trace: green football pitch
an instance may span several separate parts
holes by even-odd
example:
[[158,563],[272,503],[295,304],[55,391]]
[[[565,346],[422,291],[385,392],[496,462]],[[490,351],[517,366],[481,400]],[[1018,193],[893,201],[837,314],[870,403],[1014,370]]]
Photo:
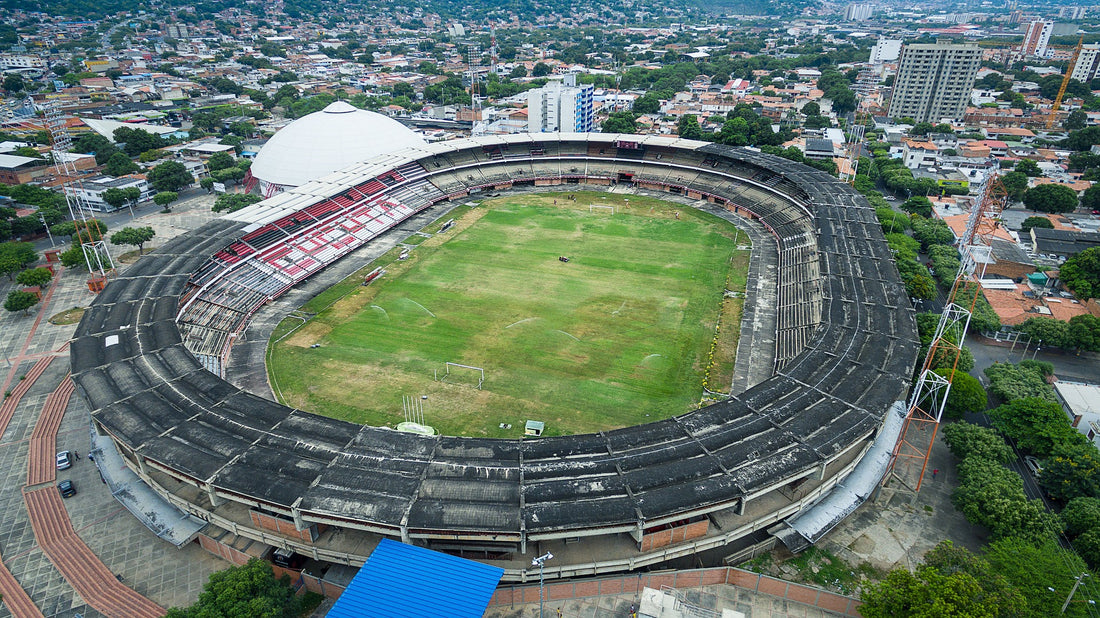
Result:
[[[422,406],[425,423],[444,435],[520,437],[527,419],[545,422],[545,435],[586,433],[653,421],[687,412],[700,404],[705,379],[715,391],[728,390],[740,317],[740,299],[724,297],[724,290],[744,291],[748,261],[747,236],[722,219],[684,207],[644,196],[583,192],[571,199],[564,194],[512,195],[458,208],[448,215],[456,224],[439,234],[440,221],[410,239],[409,259],[397,260],[398,248],[308,303],[302,310],[319,313],[304,324],[287,318],[273,334],[267,365],[275,392],[288,405],[327,416],[373,425],[394,427],[405,419],[402,402],[408,397]],[[380,265],[387,272],[364,287],[364,275]],[[482,372],[446,363],[483,368],[484,384],[476,388]]]

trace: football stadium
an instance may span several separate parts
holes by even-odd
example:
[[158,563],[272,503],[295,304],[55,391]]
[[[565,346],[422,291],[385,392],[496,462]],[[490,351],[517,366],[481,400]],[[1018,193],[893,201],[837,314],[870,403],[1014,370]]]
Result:
[[[91,410],[95,430],[111,439],[128,463],[157,493],[204,524],[194,537],[207,548],[224,554],[276,547],[321,561],[358,566],[384,537],[486,561],[505,568],[504,581],[529,581],[532,557],[553,551],[544,573],[551,578],[635,570],[714,550],[730,554],[768,542],[817,540],[789,521],[825,503],[864,461],[890,454],[918,348],[913,312],[873,211],[857,192],[823,172],[757,151],[660,136],[590,134],[530,134],[411,145],[306,181],[172,240],[113,279],[85,314],[71,344],[72,377]],[[383,253],[449,209],[488,194],[597,190],[654,193],[736,223],[754,238],[732,392],[715,403],[662,420],[594,433],[509,439],[421,435],[323,417],[276,403],[265,384],[240,379],[240,350],[258,338],[264,347],[272,329],[251,332],[251,323],[278,323],[288,312],[278,302],[350,268],[348,254],[360,261]],[[822,531],[851,510],[829,509]]]

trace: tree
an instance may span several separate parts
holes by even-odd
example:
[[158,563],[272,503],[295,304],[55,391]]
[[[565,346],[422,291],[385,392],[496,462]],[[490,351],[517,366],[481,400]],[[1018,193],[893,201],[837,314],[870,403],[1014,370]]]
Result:
[[0,244],[0,274],[6,274],[10,280],[13,280],[15,273],[23,269],[27,265],[38,260],[38,256],[32,243],[27,243],[7,242]]
[[1003,363],[995,363],[984,370],[985,375],[990,379],[990,392],[1002,400],[1007,402],[1030,397],[1051,401],[1055,400],[1053,390],[1046,381],[1043,374],[1036,368],[1025,361],[1019,364]]
[[178,193],[171,191],[161,191],[153,196],[153,202],[162,207],[165,213],[170,211],[169,205],[178,199]]
[[1022,479],[1017,473],[993,461],[973,457],[965,459],[958,467],[958,484],[952,496],[953,503],[969,522],[986,527],[995,539],[1018,537],[1038,543],[1049,537],[1051,530],[1057,529],[1057,518],[1038,500],[1029,500],[1024,493]]
[[155,232],[152,227],[141,227],[139,228],[125,227],[112,235],[110,239],[112,244],[117,245],[130,245],[139,247],[139,255],[143,255],[143,245],[155,236]]
[[678,122],[678,136],[685,139],[701,140],[705,138],[702,130],[695,115],[691,114],[684,114]]
[[1041,457],[1047,457],[1065,447],[1080,443],[1085,437],[1070,426],[1069,420],[1059,404],[1054,402],[1032,397],[1025,397],[999,406],[988,413],[994,425],[1007,436],[1015,440],[1021,449]]
[[172,608],[166,613],[166,618],[201,618],[209,616],[246,616],[258,618],[292,618],[302,612],[302,600],[295,595],[288,578],[277,580],[268,564],[254,557],[244,565],[232,567],[212,574],[195,604],[187,608]]
[[25,84],[21,75],[17,74],[7,74],[3,80],[3,89],[10,94],[15,94],[24,90]]
[[1067,534],[1071,539],[1082,534],[1090,529],[1100,528],[1100,498],[1094,497],[1079,497],[1070,500],[1060,515],[1065,525]]
[[138,171],[140,168],[124,153],[120,151],[115,151],[106,162],[104,169],[104,173],[108,175],[118,177]]
[[532,76],[537,78],[538,77],[544,77],[551,74],[552,70],[550,66],[542,62],[537,62],[534,66],[532,70]]
[[1073,111],[1067,116],[1063,122],[1063,129],[1068,132],[1080,130],[1085,128],[1087,123],[1087,114],[1082,110],[1078,109]]
[[635,133],[637,129],[634,113],[627,111],[622,111],[618,112],[612,112],[607,119],[601,125],[601,131],[605,133]]
[[810,101],[804,105],[801,109],[802,113],[807,116],[819,116],[821,113],[820,107],[818,103],[813,101]]
[[[1031,228],[1053,229],[1054,225],[1049,218],[1041,216],[1032,216],[1025,218],[1021,225],[1020,231],[1026,234]],[[1098,197],[1100,197],[1100,193],[1097,193]]]
[[649,92],[635,100],[631,110],[637,114],[651,114],[660,112],[660,98],[655,92]]
[[86,259],[82,247],[78,244],[73,244],[70,248],[60,253],[58,256],[62,264],[67,268],[77,268],[82,266],[86,266]]
[[207,167],[211,172],[235,166],[236,163],[232,155],[231,155],[226,152],[219,152],[212,155],[206,162]]
[[1095,298],[1100,298],[1100,247],[1094,247],[1085,250],[1069,258],[1060,268],[1060,277],[1064,285],[1073,291],[1076,296],[1083,300]]
[[216,182],[214,178],[207,176],[200,179],[199,183],[201,188],[205,189],[209,192],[213,192],[213,186]]
[[104,191],[102,196],[103,201],[115,209],[118,209],[127,203],[127,195],[124,189],[112,187]]
[[959,459],[966,459],[972,457],[977,457],[1003,464],[1007,464],[1015,458],[1015,454],[1000,435],[993,429],[964,422],[945,423],[943,430],[944,438],[952,453]]
[[1086,440],[1082,440],[1075,444],[1060,446],[1053,455],[1047,459],[1039,480],[1040,485],[1055,499],[1067,501],[1080,497],[1100,498],[1100,454],[1094,445]]
[[1089,210],[1100,210],[1100,185],[1094,185],[1083,191],[1080,202],[1082,206]]
[[1044,184],[1028,189],[1024,195],[1023,200],[1026,207],[1033,210],[1050,213],[1065,213],[1072,212],[1078,207],[1078,198],[1076,192],[1068,186],[1057,184]]
[[[1004,614],[1039,618],[1061,615],[1061,607],[1076,577],[1086,570],[1086,565],[1074,552],[1063,549],[1049,537],[1036,545],[1024,539],[1008,538],[991,542],[986,549],[985,559],[989,562],[992,572],[999,574],[1019,590],[1026,591],[1024,598],[1026,606],[1016,614]],[[1081,617],[1090,615],[1089,609],[1082,604],[1071,603],[1065,615]]]
[[909,618],[936,618],[947,616],[958,618],[991,618],[1002,614],[1004,599],[991,598],[984,594],[982,582],[968,573],[961,572],[945,575],[929,565],[920,565],[915,574],[903,569],[896,569],[890,572],[884,580],[868,585],[861,594],[860,614],[866,618],[894,618],[903,616]]
[[183,164],[176,161],[167,161],[155,167],[147,173],[147,179],[158,192],[177,192],[191,184],[195,179]]
[[1014,169],[1016,171],[1024,173],[1027,177],[1037,177],[1042,176],[1042,172],[1035,160],[1025,158],[1018,161]]
[[1100,351],[1100,318],[1089,314],[1073,316],[1067,323],[1064,342],[1062,347],[1075,349],[1079,351],[1085,350],[1090,351]]
[[225,193],[218,196],[212,209],[213,212],[225,212],[229,213],[234,212],[255,203],[262,201],[262,197],[252,194],[235,194]]
[[6,298],[4,305],[4,309],[10,312],[23,311],[26,316],[27,310],[39,302],[38,296],[32,293],[19,290],[11,290]]
[[1030,336],[1033,341],[1041,342],[1054,347],[1065,347],[1067,323],[1056,319],[1042,316],[1038,316],[1028,319],[1015,329]]
[[53,275],[48,268],[36,268],[23,271],[15,279],[19,284],[30,287],[38,286],[39,287],[47,285],[53,279]]
[[935,373],[951,381],[951,386],[944,409],[944,413],[948,418],[960,419],[967,414],[981,412],[986,408],[987,400],[986,392],[977,379],[962,371],[949,368],[934,369]]
[[132,205],[136,205],[140,198],[142,193],[140,188],[131,186],[123,189],[126,198]]
[[937,219],[915,218],[912,223],[913,237],[921,243],[922,248],[926,251],[933,245],[950,245],[955,241],[955,237],[954,233],[951,229],[943,220]]
[[932,203],[926,196],[918,195],[910,198],[903,202],[901,206],[902,210],[911,214],[916,214],[921,216],[927,218],[932,216]]
[[1028,187],[1028,176],[1022,172],[1014,171],[1008,173],[1001,177],[1001,182],[1010,198],[1014,201],[1019,201],[1023,199]]

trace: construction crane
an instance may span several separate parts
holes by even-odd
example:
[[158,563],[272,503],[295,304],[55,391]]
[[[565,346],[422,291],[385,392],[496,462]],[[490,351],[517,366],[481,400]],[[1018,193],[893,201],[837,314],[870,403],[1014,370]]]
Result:
[[[1007,193],[996,174],[991,172],[983,183],[980,196],[971,209],[966,231],[958,242],[961,263],[921,369],[919,380],[911,393],[903,427],[893,451],[887,474],[883,477],[883,485],[893,478],[915,492],[919,492],[927,467],[932,448],[951,386],[951,378],[957,369],[967,329],[981,293],[981,283],[988,265],[996,262],[992,255],[992,240],[1007,199]],[[934,367],[951,367],[951,372],[947,377],[934,372]]]
[[1074,48],[1058,92],[1046,121],[1045,129],[1050,130],[1053,126],[1055,121],[1070,80],[1083,46],[1083,35]]

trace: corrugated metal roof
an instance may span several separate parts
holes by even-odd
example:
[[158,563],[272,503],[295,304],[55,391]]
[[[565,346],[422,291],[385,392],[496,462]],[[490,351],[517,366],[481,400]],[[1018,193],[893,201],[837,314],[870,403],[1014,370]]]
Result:
[[489,601],[503,573],[504,569],[387,539],[383,539],[326,616],[330,618],[397,618],[417,616],[445,616],[449,618],[478,618],[483,616]]

